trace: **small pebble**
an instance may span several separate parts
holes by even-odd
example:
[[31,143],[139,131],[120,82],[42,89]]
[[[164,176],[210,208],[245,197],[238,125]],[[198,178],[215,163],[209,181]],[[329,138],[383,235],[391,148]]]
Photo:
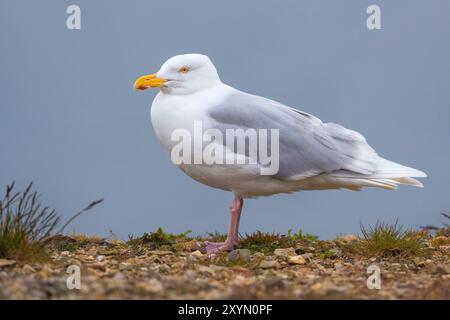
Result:
[[279,268],[280,266],[279,262],[275,260],[264,260],[260,262],[259,267],[263,269]]
[[238,249],[231,251],[228,255],[228,260],[232,262],[235,261],[239,260],[250,261],[251,257],[251,251],[247,249]]
[[289,256],[288,258],[288,262],[289,264],[298,265],[305,265],[307,263],[305,258],[301,255],[298,255],[294,256]]

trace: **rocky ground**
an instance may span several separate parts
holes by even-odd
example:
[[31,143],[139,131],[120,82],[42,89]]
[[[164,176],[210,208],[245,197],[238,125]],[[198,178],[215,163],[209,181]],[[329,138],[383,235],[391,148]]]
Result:
[[[431,238],[426,241],[429,251],[426,255],[401,257],[365,257],[348,250],[350,244],[361,240],[354,236],[345,236],[332,241],[309,240],[298,241],[290,247],[271,250],[251,250],[244,248],[212,257],[204,253],[196,240],[189,239],[172,241],[158,246],[82,236],[60,236],[57,242],[50,247],[50,256],[42,263],[28,263],[0,258],[0,299],[240,299],[450,299],[450,248],[447,237],[440,240],[441,245]],[[80,289],[67,289],[68,268],[74,265],[80,267]],[[369,290],[367,286],[367,279],[372,275],[376,276],[376,267],[368,274],[368,267],[372,265],[378,266],[381,274],[381,288]],[[72,277],[72,284],[76,284],[76,279]]]

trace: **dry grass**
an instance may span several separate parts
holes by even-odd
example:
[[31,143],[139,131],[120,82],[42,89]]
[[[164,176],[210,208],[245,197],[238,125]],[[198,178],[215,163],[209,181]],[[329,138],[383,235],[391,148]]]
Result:
[[80,215],[89,210],[102,201],[102,200],[95,201],[87,207],[71,217],[62,227],[58,228],[61,220],[55,209],[51,209],[47,206],[43,206],[36,191],[31,191],[32,183],[22,192],[14,192],[14,182],[7,186],[5,194],[3,198],[0,202],[0,258],[4,258],[18,260],[34,261],[45,260],[47,257],[46,247],[54,236],[61,234],[67,225]]
[[289,229],[287,235],[288,239],[289,238],[293,241],[301,241],[314,242],[318,240],[319,240],[319,237],[318,236],[306,233],[305,233],[300,229],[298,232],[294,233],[293,233],[291,229]]
[[392,224],[377,222],[374,227],[370,226],[367,228],[361,225],[361,229],[363,238],[355,244],[356,251],[361,254],[368,257],[380,257],[384,258],[397,257],[424,256],[427,252],[424,240],[426,233],[418,231],[405,230],[396,223]]
[[227,236],[226,234],[221,233],[217,231],[213,231],[215,232],[207,232],[206,237],[204,238],[200,237],[199,240],[205,240],[213,242],[223,242],[226,240]]

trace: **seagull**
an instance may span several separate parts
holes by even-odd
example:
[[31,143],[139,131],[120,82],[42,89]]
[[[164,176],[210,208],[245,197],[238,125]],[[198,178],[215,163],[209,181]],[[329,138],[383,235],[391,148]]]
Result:
[[[205,242],[205,249],[210,254],[232,250],[238,243],[239,225],[244,199],[305,190],[346,189],[357,191],[364,187],[374,187],[394,190],[400,184],[423,187],[422,183],[413,178],[426,177],[424,172],[387,160],[378,155],[361,134],[334,123],[325,123],[315,116],[272,100],[240,91],[222,82],[215,67],[208,56],[200,54],[185,54],[172,57],[163,64],[157,73],[142,76],[135,81],[134,88],[140,90],[151,88],[160,88],[151,106],[151,120],[155,133],[162,145],[172,156],[179,151],[181,138],[180,131],[191,135],[184,146],[192,148],[192,140],[196,133],[196,124],[202,124],[203,143],[197,151],[202,152],[206,139],[218,155],[221,147],[226,155],[242,161],[227,162],[195,161],[196,150],[183,150],[177,153],[192,161],[172,161],[183,171],[193,179],[208,186],[232,192],[234,196],[231,206],[231,218],[227,237],[224,242]],[[250,147],[240,148],[236,146],[236,139],[230,144],[218,138],[225,137],[229,130],[244,132],[256,131],[278,133],[270,136],[271,140],[256,147],[260,152],[265,145],[277,162],[276,170],[262,170],[269,168],[260,153],[250,152]],[[250,143],[250,135],[245,138],[246,143]]]

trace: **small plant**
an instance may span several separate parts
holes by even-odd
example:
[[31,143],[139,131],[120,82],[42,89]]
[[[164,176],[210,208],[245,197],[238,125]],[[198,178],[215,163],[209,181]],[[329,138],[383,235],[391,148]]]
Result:
[[78,243],[74,242],[60,242],[62,243],[57,242],[55,245],[55,248],[59,251],[66,251],[73,252],[79,249],[80,247],[80,245]]
[[257,251],[267,253],[272,253],[275,249],[280,248],[284,248],[292,246],[293,244],[292,240],[288,237],[279,234],[257,231],[249,235],[247,234],[241,238],[238,244],[239,248],[246,248],[253,251]]
[[7,186],[5,195],[0,202],[0,258],[5,258],[19,260],[41,260],[46,258],[46,245],[50,243],[53,237],[61,234],[64,230],[73,220],[86,211],[91,209],[103,200],[94,201],[90,205],[73,216],[61,227],[57,229],[61,220],[55,209],[51,210],[48,206],[43,206],[36,191],[31,191],[32,183],[29,184],[25,191],[13,193],[14,186],[14,182]]
[[[450,237],[450,224],[448,224],[444,222],[442,222],[442,225],[445,227],[438,227],[430,225],[422,227],[423,230],[428,231],[433,231],[435,232],[435,236],[440,237],[438,236]],[[450,222],[450,214],[442,213],[441,213],[443,217],[449,220]]]
[[207,232],[203,235],[199,235],[193,238],[196,240],[200,242],[208,241],[211,242],[224,242],[227,238],[227,234],[220,233],[219,231],[216,231],[212,232]]
[[208,232],[206,233],[206,237],[205,239],[212,242],[222,242],[226,240],[227,236],[226,234],[223,234],[217,231],[213,231],[215,232]]
[[151,249],[158,249],[164,246],[171,246],[177,242],[181,241],[185,241],[192,240],[187,236],[193,231],[189,230],[184,232],[180,234],[176,234],[168,233],[164,232],[161,227],[154,232],[149,233],[145,232],[142,236],[136,238],[130,235],[127,244],[134,247],[145,246]]
[[337,252],[334,250],[324,250],[323,252],[319,253],[317,257],[323,260],[330,259],[336,259],[338,256]]
[[393,224],[383,223],[377,222],[375,226],[366,228],[362,224],[361,227],[363,238],[356,245],[357,251],[363,255],[372,257],[377,256],[386,258],[391,257],[396,257],[419,256],[426,254],[426,247],[424,241],[424,232],[410,231],[411,230],[404,231],[402,226],[398,226],[397,221]]
[[297,233],[292,233],[292,229],[289,229],[287,235],[287,237],[294,241],[303,241],[314,242],[318,240],[319,238],[320,237],[311,234],[305,233],[300,229]]

